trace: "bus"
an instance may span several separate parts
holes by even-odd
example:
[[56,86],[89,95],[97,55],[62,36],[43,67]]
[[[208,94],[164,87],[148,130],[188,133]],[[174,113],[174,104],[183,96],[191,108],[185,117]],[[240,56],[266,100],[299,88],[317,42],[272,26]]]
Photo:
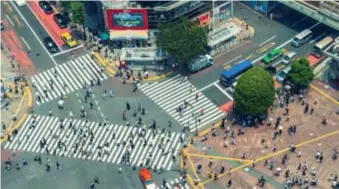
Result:
[[319,58],[322,56],[323,52],[334,40],[331,36],[328,36],[326,37],[319,42],[314,45],[313,49],[311,54],[316,57]]
[[192,63],[188,64],[188,68],[190,72],[196,72],[206,67],[213,65],[213,59],[210,55],[206,54],[205,55],[201,55],[196,58]]
[[306,43],[311,39],[313,34],[311,30],[307,29],[303,31],[295,36],[292,41],[292,45],[296,47],[299,47]]
[[238,64],[234,65],[234,66],[229,68],[229,69],[224,71],[221,75],[219,79],[221,84],[226,87],[230,86],[235,81],[236,77],[243,73],[249,69],[252,68],[253,64],[252,61],[248,60],[246,60]]

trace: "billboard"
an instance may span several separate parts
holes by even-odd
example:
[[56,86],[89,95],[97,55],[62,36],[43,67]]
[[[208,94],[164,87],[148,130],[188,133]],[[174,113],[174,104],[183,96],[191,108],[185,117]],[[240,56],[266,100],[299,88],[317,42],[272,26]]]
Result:
[[106,10],[108,29],[111,30],[148,30],[148,21],[147,10],[145,9],[108,9]]
[[201,27],[208,25],[210,23],[211,17],[210,12],[208,12],[199,16],[199,22]]
[[218,22],[225,21],[223,20],[228,20],[232,15],[232,2],[228,2],[224,3],[215,8],[213,12],[214,12],[215,21]]

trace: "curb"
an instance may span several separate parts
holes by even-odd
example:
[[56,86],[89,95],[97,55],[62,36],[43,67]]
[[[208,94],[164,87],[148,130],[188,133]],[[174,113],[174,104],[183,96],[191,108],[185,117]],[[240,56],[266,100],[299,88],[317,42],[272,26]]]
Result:
[[[103,67],[110,73],[113,75],[114,75],[118,72],[117,71],[110,67],[109,63],[102,58],[98,52],[94,52],[94,56],[99,64]],[[151,77],[141,80],[144,82],[150,82],[160,80],[168,77],[174,73],[173,71],[168,71],[170,72],[166,72],[166,73]],[[132,79],[126,81],[127,83],[131,83],[133,82]]]
[[[13,130],[16,129],[20,128],[20,127],[22,124],[26,119],[28,115],[28,113],[24,113],[24,114],[20,119],[15,126],[10,126],[12,127],[7,128],[8,133],[5,137],[1,139],[1,144],[7,141],[8,140],[8,136],[11,136]],[[28,103],[29,109],[32,108],[33,99],[32,96],[32,92],[30,88],[29,87],[25,87],[25,91],[26,91],[24,95],[25,96],[27,95],[28,97],[28,101],[29,101]],[[27,94],[26,93],[27,91]]]
[[216,129],[220,127],[221,127],[222,120],[221,122],[221,120],[217,122],[211,127],[209,127],[199,132],[198,135],[200,137],[210,132],[210,130],[211,132],[213,128],[217,128]]

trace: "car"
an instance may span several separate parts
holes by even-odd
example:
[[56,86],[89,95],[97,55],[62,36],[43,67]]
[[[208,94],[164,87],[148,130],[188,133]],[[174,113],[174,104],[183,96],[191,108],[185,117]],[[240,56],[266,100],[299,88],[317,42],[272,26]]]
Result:
[[40,7],[45,13],[46,14],[52,14],[54,11],[51,5],[46,1],[39,1],[39,3],[38,3]]
[[288,53],[283,57],[282,62],[283,64],[288,65],[289,64],[296,59],[297,54],[294,52],[290,52]]
[[58,51],[58,48],[54,42],[50,37],[45,37],[43,40],[45,46],[49,52],[54,53]]
[[58,13],[53,16],[54,20],[61,29],[66,28],[67,26],[67,21],[66,19],[62,14]]
[[289,71],[291,70],[291,68],[289,65],[288,67],[282,70],[278,75],[276,79],[279,83],[283,83],[285,80]]
[[74,47],[78,45],[78,42],[75,40],[73,38],[69,32],[64,32],[66,33],[63,33],[62,32],[61,37],[66,44],[70,47],[72,47],[70,48]]
[[150,170],[146,168],[142,168],[139,172],[139,175],[144,185],[144,188],[147,189],[156,189],[157,187],[153,180],[152,175]]
[[276,68],[272,66],[268,66],[263,69],[265,70],[271,74],[271,75],[275,75],[277,70],[276,69]]
[[262,60],[265,64],[269,64],[278,58],[283,55],[284,51],[282,49],[278,48],[277,48],[275,49],[274,49],[268,53],[265,57],[264,56]]

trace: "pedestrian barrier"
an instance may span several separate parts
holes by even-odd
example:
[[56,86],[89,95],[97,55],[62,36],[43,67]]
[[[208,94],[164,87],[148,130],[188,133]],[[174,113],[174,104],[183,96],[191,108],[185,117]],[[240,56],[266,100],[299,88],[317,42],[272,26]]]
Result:
[[235,46],[239,44],[242,40],[236,39],[238,40],[234,40],[229,43],[226,44],[214,50],[212,50],[210,54],[213,56],[216,56],[217,54],[224,53],[230,50]]

